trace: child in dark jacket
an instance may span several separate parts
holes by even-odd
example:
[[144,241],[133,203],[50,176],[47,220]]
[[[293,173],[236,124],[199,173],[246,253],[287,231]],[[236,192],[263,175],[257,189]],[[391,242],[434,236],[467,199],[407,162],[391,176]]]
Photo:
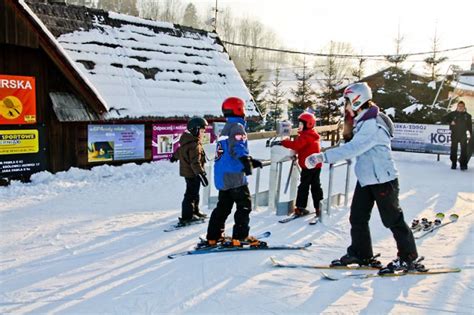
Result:
[[294,211],[296,215],[306,215],[310,212],[306,209],[309,195],[309,190],[311,190],[316,216],[320,216],[320,202],[323,198],[323,192],[320,181],[320,176],[322,163],[318,164],[314,169],[308,169],[305,165],[305,159],[310,155],[314,153],[319,153],[321,150],[319,141],[320,137],[316,130],[314,129],[316,120],[313,114],[306,112],[297,117],[299,121],[298,136],[295,140],[282,140],[284,141],[274,143],[296,151],[298,158],[298,163],[302,170],[301,172],[300,183],[298,187],[296,202],[296,207]]
[[187,130],[181,136],[179,141],[180,146],[170,159],[171,163],[179,160],[180,164],[180,176],[184,177],[186,182],[186,189],[182,203],[182,213],[179,219],[181,223],[187,223],[199,219],[205,218],[207,216],[199,211],[199,200],[200,202],[199,192],[201,183],[205,188],[208,184],[204,167],[206,160],[205,153],[201,142],[205,129],[208,124],[206,120],[199,117],[190,119],[187,125]]

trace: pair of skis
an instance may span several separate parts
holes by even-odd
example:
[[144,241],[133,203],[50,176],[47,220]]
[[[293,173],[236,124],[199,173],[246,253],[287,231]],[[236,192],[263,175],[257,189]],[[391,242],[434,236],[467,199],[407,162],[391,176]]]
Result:
[[[172,259],[183,256],[192,255],[196,255],[216,253],[229,252],[251,251],[262,250],[301,250],[310,247],[313,243],[307,243],[303,245],[284,244],[282,245],[267,245],[267,244],[260,246],[250,246],[249,244],[245,244],[241,247],[220,245],[209,247],[196,248],[192,250],[189,250],[168,255],[168,258]],[[259,240],[267,238],[271,235],[271,232],[265,232],[255,237]]]
[[[308,214],[299,215],[295,214],[291,214],[293,215],[287,217],[283,219],[278,221],[280,223],[287,223],[296,219],[307,216]],[[318,223],[319,222],[319,218],[320,217],[316,216],[309,222],[309,225],[314,225]]]
[[345,278],[362,279],[381,277],[396,277],[408,275],[432,275],[450,273],[457,273],[462,270],[459,268],[432,268],[422,272],[417,271],[409,272],[400,272],[384,274],[379,274],[378,272],[378,268],[366,266],[359,266],[355,265],[343,266],[318,265],[314,264],[294,264],[282,262],[273,257],[269,257],[274,267],[285,268],[305,268],[310,269],[354,271],[377,271],[376,273],[368,273],[346,274],[337,276],[323,271],[320,272],[323,279],[335,281]]
[[428,235],[434,231],[439,229],[449,224],[455,223],[459,217],[457,214],[453,213],[448,217],[449,221],[444,223],[443,222],[445,215],[444,213],[437,213],[434,222],[428,221],[427,219],[423,218],[421,222],[418,220],[413,220],[411,228],[413,233],[415,234],[415,239],[419,239],[424,237]]
[[204,218],[194,219],[190,220],[192,221],[183,222],[179,222],[168,227],[169,228],[164,229],[164,232],[169,232],[174,231],[193,225],[202,224],[206,222],[206,217],[202,217]]

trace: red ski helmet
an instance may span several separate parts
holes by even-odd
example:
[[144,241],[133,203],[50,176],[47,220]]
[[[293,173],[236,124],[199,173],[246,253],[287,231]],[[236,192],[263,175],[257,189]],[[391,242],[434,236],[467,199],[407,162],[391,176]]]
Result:
[[316,119],[314,115],[308,112],[304,112],[298,117],[298,121],[301,121],[304,125],[304,129],[311,129],[315,127]]
[[245,117],[245,103],[241,98],[235,97],[228,97],[222,104],[222,111],[225,117],[236,116],[241,117]]

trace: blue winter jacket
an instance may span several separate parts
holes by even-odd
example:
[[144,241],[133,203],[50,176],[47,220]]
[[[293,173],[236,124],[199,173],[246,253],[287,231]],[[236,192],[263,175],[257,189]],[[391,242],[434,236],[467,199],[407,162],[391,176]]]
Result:
[[215,185],[218,190],[226,190],[243,186],[249,184],[243,170],[244,167],[239,158],[244,157],[248,157],[249,153],[247,139],[247,135],[245,131],[245,119],[238,117],[229,117],[222,131],[217,143],[214,170],[214,179]]
[[325,162],[331,163],[356,157],[355,172],[357,178],[361,186],[364,186],[384,183],[398,178],[398,171],[395,166],[391,153],[391,137],[393,137],[393,124],[388,116],[379,112],[377,106],[373,106],[363,111],[355,118],[356,124],[354,131],[354,136],[352,140],[344,145],[333,149],[327,150],[324,154]]

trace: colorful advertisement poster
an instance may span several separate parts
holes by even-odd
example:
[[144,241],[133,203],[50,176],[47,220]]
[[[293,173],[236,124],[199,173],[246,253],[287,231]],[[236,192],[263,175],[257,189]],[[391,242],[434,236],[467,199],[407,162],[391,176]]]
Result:
[[395,128],[394,137],[391,142],[392,149],[398,151],[420,152],[424,153],[445,154],[450,154],[451,137],[451,133],[448,126],[442,125],[414,124],[410,123],[395,123]]
[[[158,160],[169,159],[173,153],[179,148],[179,141],[181,134],[186,131],[187,124],[185,123],[178,124],[174,123],[162,123],[158,124],[152,124],[152,160]],[[205,144],[215,141],[215,137],[213,133],[213,128],[209,125],[206,127],[206,131],[202,143]]]
[[26,175],[42,171],[46,169],[46,153],[44,141],[44,127],[39,126],[35,129],[7,130],[0,130],[0,177],[12,177],[20,175]]
[[36,102],[35,77],[0,75],[0,125],[9,125],[32,124],[36,123]]
[[32,129],[26,130],[0,130],[0,155],[25,154],[31,153],[35,153],[39,152],[39,141],[38,130]]
[[128,160],[145,159],[145,145],[144,147],[145,138],[144,125],[88,125],[88,162],[100,162],[109,161]]

